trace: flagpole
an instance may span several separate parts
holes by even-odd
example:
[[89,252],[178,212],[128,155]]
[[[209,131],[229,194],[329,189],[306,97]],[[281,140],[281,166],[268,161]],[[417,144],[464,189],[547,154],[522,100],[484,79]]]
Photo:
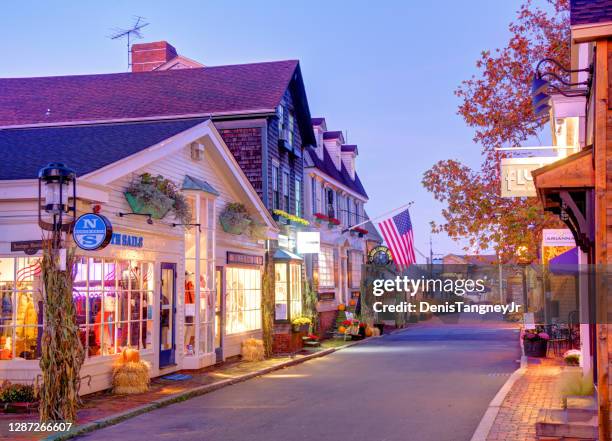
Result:
[[383,217],[385,217],[395,212],[409,207],[414,204],[414,201],[410,201],[410,202],[406,204],[391,210],[373,218],[370,218],[365,221],[349,227],[343,230],[341,233],[342,234],[360,226],[369,223],[367,222],[372,222]]

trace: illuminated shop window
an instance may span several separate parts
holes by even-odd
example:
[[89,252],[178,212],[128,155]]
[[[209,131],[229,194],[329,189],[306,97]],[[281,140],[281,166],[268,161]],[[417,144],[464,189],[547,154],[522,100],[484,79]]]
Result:
[[142,349],[151,349],[153,341],[153,318],[151,310],[154,298],[154,267],[152,262],[82,257],[77,257],[75,265],[75,279],[73,285],[73,296],[75,303],[77,321],[81,341],[88,357],[117,354],[127,347]]
[[[115,354],[128,346],[140,349],[150,349],[152,345],[153,322],[148,306],[153,304],[154,287],[153,278],[153,264],[148,262],[80,257],[75,257],[73,296],[80,339],[87,357]],[[40,357],[43,317],[43,303],[40,258],[20,258],[0,258],[0,359],[32,359]]]
[[21,257],[17,258],[0,258],[0,360],[21,359],[34,359],[40,357],[43,316],[43,303],[40,258],[32,257]]
[[215,208],[213,199],[197,194],[188,199],[194,214],[193,222],[201,226],[187,229],[185,235],[185,244],[186,248],[185,257],[184,340],[184,354],[188,356],[194,356],[206,354],[213,351],[215,308],[215,272],[214,257]]
[[277,262],[275,265],[275,320],[280,321],[291,320],[302,315],[302,267],[301,263],[285,262]]
[[352,288],[360,288],[361,282],[361,277],[362,265],[364,261],[363,253],[356,251],[350,251],[348,256],[349,258],[349,286]]
[[334,287],[334,262],[333,249],[330,247],[324,247],[322,246],[319,253],[318,257],[319,267],[319,287],[332,288]]
[[226,267],[226,303],[227,315],[226,334],[232,334],[261,329],[261,270],[255,269],[232,267]]

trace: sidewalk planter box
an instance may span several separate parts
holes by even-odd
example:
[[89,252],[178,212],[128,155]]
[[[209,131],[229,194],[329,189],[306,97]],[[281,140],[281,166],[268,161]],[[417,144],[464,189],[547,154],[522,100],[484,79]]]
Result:
[[17,414],[30,413],[37,412],[38,408],[38,402],[14,402],[4,403],[0,402],[0,409],[4,413]]
[[547,351],[547,345],[548,341],[542,339],[534,340],[524,339],[524,350],[526,356],[535,357],[546,357]]
[[144,214],[152,215],[150,216],[155,219],[160,219],[164,218],[170,209],[170,207],[166,209],[159,209],[150,205],[146,205],[143,201],[129,193],[127,191],[124,195],[133,213]]
[[307,333],[309,329],[309,325],[305,324],[307,325],[292,325],[292,331],[295,333],[300,333],[298,332]]

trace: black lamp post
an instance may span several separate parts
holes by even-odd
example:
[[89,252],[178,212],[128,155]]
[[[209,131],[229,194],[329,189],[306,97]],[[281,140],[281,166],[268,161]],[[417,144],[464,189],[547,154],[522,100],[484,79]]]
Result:
[[39,170],[38,179],[38,221],[41,229],[52,232],[52,244],[54,249],[58,249],[60,245],[61,235],[62,232],[68,232],[76,216],[76,176],[75,171],[65,166],[63,163],[51,163]]

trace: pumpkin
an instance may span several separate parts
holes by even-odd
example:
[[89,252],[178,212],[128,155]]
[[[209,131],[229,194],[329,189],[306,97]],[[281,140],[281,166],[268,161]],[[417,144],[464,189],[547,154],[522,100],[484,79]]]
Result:
[[346,328],[343,326],[341,326],[338,328],[338,332],[344,334],[346,332]]
[[367,326],[369,327],[366,327],[365,332],[365,336],[367,337],[371,337],[373,335],[373,331],[371,327]]
[[356,305],[356,301],[354,299],[350,299],[349,304],[350,306],[354,306]]
[[136,363],[140,361],[140,355],[138,350],[137,349],[129,348],[125,348],[122,352],[122,358],[124,363],[127,363],[132,362]]
[[338,306],[338,310],[340,311],[344,311],[346,308],[347,307],[343,304],[339,304]]

